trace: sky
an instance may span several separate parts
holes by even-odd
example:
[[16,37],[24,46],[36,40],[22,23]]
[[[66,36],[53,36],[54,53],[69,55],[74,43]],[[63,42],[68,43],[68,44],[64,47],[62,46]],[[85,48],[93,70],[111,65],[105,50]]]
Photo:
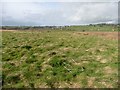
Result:
[[0,10],[1,11],[0,16],[0,21],[2,21],[0,24],[4,25],[17,26],[51,26],[71,25],[83,25],[87,24],[106,23],[111,23],[116,24],[118,21],[118,0],[2,0],[0,4],[0,7],[2,7]]

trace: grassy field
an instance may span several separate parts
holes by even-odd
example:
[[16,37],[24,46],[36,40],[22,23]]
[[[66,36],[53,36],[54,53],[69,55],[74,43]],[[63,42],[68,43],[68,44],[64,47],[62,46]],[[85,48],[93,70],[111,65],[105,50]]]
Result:
[[3,31],[2,34],[2,72],[3,84],[3,88],[9,88],[11,87],[16,88],[20,88],[24,87],[29,88],[113,88],[117,87],[118,77],[118,41],[116,37],[117,36],[117,32],[112,32],[108,33],[102,32],[91,32],[69,31],[63,31],[65,30],[58,31],[44,30],[42,31]]

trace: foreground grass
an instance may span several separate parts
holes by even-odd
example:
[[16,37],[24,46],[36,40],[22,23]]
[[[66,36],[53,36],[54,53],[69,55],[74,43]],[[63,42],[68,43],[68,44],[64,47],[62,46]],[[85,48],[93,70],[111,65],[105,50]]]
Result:
[[2,59],[3,77],[2,75],[3,81],[3,88],[8,88],[12,87],[17,88],[25,87],[34,88],[45,88],[49,87],[54,88],[60,87],[58,88],[66,88],[70,87],[75,88],[89,88],[89,87],[93,88],[97,87],[98,88],[104,88],[109,87],[109,88],[113,87],[113,88],[117,87],[118,75],[118,44],[117,40],[112,40],[108,38],[102,37],[96,35],[78,34],[80,32],[76,31],[23,31],[14,31],[12,32],[3,32],[2,49]]

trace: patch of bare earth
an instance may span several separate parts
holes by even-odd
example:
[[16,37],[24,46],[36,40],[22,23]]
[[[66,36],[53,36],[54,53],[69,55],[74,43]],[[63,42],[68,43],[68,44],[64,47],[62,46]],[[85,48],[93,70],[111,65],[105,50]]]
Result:
[[118,32],[78,32],[76,33],[75,31],[74,35],[87,35],[85,36],[89,35],[92,35],[105,37],[109,39],[118,39]]
[[95,77],[89,77],[88,81],[88,85],[89,87],[93,87],[94,85],[93,86],[95,79]]
[[112,74],[117,73],[117,70],[115,69],[110,68],[112,67],[107,66],[104,68],[104,72],[107,74]]
[[72,88],[81,88],[81,85],[79,83],[73,82],[65,83],[67,82],[61,82],[60,84],[59,82],[59,87],[57,88],[69,88],[67,87]]

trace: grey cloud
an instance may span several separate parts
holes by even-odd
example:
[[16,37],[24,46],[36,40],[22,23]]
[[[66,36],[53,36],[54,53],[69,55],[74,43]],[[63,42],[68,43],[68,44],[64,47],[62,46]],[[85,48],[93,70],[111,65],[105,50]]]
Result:
[[[48,2],[44,3],[15,3],[15,6],[11,6],[7,4],[8,5],[7,7],[5,2],[4,4],[5,4],[3,8],[3,25],[64,25],[81,24],[99,23],[101,22],[111,22],[116,23],[117,21],[117,3],[91,3],[75,3],[71,2],[53,3],[55,2],[51,3]],[[12,3],[11,5],[13,5]],[[18,8],[20,9],[17,9]]]

